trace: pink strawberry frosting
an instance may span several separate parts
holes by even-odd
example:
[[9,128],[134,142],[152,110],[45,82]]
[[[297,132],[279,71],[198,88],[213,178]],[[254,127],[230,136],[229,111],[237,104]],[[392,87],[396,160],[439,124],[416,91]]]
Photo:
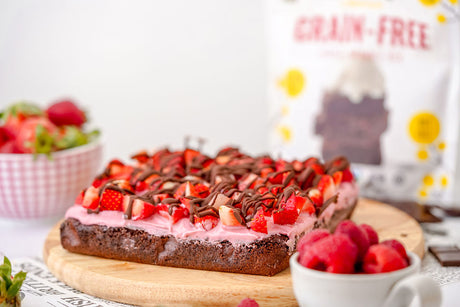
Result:
[[[315,222],[318,220],[316,216],[302,212],[297,219],[296,223],[287,225],[280,225],[273,223],[272,217],[267,218],[267,224],[268,234],[257,232],[242,226],[225,226],[220,221],[216,227],[208,231],[192,224],[188,218],[184,218],[173,224],[169,219],[157,214],[145,219],[136,221],[124,218],[123,212],[115,211],[102,211],[97,214],[89,214],[86,209],[79,205],[73,205],[66,213],[65,218],[74,218],[78,220],[83,224],[88,225],[96,224],[111,227],[124,227],[143,230],[153,235],[172,235],[179,239],[195,239],[213,241],[218,241],[227,240],[233,244],[246,243],[267,237],[276,234],[283,234],[289,237],[287,244],[293,249],[297,237],[313,229]],[[356,185],[351,183],[342,183],[338,190],[339,195],[337,203],[331,205],[323,212],[323,216],[330,219],[334,211],[352,206],[357,199],[358,189]]]

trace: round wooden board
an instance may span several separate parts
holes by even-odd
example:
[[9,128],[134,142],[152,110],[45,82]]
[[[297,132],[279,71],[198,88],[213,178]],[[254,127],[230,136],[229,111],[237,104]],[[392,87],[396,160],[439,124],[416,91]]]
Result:
[[[75,288],[89,294],[110,300],[145,306],[167,305],[182,306],[236,306],[243,298],[250,297],[254,299],[262,306],[293,306],[297,305],[292,288],[290,273],[288,269],[272,277],[206,271],[156,266],[101,258],[71,253],[63,249],[59,242],[59,224],[52,229],[47,238],[44,247],[44,259],[50,270],[58,279]],[[355,222],[369,224],[376,229],[381,240],[395,238],[403,242],[407,249],[423,257],[424,253],[424,244],[423,233],[420,226],[415,220],[405,213],[388,205],[367,199],[360,199],[352,217]]]

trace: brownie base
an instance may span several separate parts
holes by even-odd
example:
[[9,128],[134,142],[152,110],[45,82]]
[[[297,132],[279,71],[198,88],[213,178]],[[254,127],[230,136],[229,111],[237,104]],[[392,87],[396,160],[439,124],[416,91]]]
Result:
[[69,218],[62,223],[60,228],[61,234],[61,243],[64,248],[72,252],[120,260],[132,261],[142,263],[185,268],[217,271],[271,276],[289,267],[289,257],[293,253],[286,244],[288,237],[284,235],[275,235],[247,244],[234,245],[228,241],[212,242],[197,240],[179,240],[172,236],[155,236],[141,230],[119,227],[110,227],[99,225],[83,225],[77,219]]
[[[165,266],[215,271],[272,276],[286,269],[289,265],[289,258],[295,252],[287,246],[288,236],[280,234],[270,236],[266,238],[249,243],[234,245],[228,241],[213,242],[194,239],[177,239],[172,235],[156,236],[142,230],[123,227],[109,227],[102,225],[86,225],[74,218],[68,218],[60,226],[61,243],[64,248],[71,252],[113,259]],[[325,228],[333,230],[339,222],[350,217],[356,205],[356,201],[353,206],[335,212],[330,220],[326,221],[320,218],[313,228]],[[300,234],[296,241],[304,234]]]

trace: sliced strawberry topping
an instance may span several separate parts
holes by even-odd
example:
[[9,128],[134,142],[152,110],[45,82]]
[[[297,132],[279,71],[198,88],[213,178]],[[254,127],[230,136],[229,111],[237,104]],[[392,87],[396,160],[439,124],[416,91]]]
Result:
[[106,188],[102,194],[101,196],[100,203],[100,209],[101,211],[106,210],[118,211],[122,211],[123,194],[119,191],[108,188]]
[[199,227],[200,227],[205,230],[208,231],[212,229],[217,226],[218,222],[219,222],[219,218],[214,216],[208,215],[201,217],[197,217],[195,216],[194,220],[194,224]]
[[87,189],[86,190],[83,199],[82,206],[85,208],[93,210],[97,209],[99,206],[99,189],[96,188],[91,186]]
[[264,233],[268,233],[267,228],[267,222],[262,208],[260,208],[255,215],[250,225],[250,228],[255,231],[258,232]]
[[144,201],[140,199],[134,199],[132,205],[132,219],[135,220],[144,219],[149,217],[154,214],[155,210],[155,206],[152,204]]
[[325,201],[332,197],[336,194],[336,187],[333,179],[332,176],[328,175],[323,175],[318,183],[317,187],[320,192],[322,192],[324,201]]
[[273,222],[276,224],[294,224],[296,221],[299,215],[299,211],[296,206],[295,201],[290,201],[292,202],[287,201],[289,202],[281,203],[281,204],[279,209],[273,211]]
[[219,207],[219,213],[220,219],[223,225],[230,226],[242,226],[244,222],[243,217],[242,217],[240,212],[238,209],[234,209],[224,205]]

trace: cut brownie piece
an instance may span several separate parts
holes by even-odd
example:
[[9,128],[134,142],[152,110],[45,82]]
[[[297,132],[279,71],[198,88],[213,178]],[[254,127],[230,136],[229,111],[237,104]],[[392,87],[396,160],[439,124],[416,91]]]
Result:
[[282,160],[275,161],[267,156],[253,158],[234,148],[225,148],[214,159],[192,149],[176,152],[162,150],[153,154],[141,153],[134,156],[136,164],[126,165],[117,160],[110,162],[104,172],[77,199],[76,204],[67,211],[65,220],[61,226],[61,242],[63,247],[73,252],[109,258],[169,266],[271,276],[287,268],[299,236],[317,227],[334,228],[338,222],[349,217],[357,201],[357,190],[347,160],[341,156],[323,165],[316,159],[289,162]]

